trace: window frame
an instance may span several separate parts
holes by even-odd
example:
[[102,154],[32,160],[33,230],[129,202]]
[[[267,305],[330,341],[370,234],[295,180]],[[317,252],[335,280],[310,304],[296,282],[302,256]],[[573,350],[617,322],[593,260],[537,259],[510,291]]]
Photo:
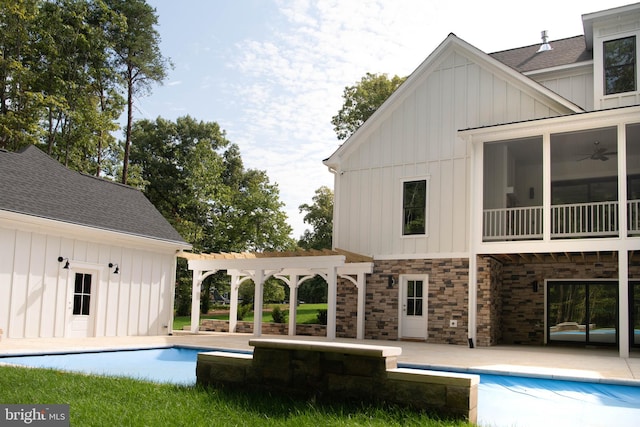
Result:
[[[401,180],[400,187],[401,202],[400,211],[401,218],[400,229],[400,234],[402,238],[407,238],[424,237],[428,236],[428,223],[429,189],[429,184],[430,178],[426,176],[406,178]],[[424,213],[423,211],[424,219],[424,224],[422,232],[412,233],[405,233],[406,228],[405,217],[405,213],[406,209],[405,204],[405,184],[414,182],[424,182]],[[414,206],[411,208],[415,209],[420,206]]]
[[[636,34],[603,41],[602,48],[602,53],[603,91],[604,96],[615,95],[626,93],[634,92],[638,91],[638,48]],[[607,66],[607,45],[611,43],[619,42],[628,39],[633,39],[633,63],[618,64],[611,66]],[[633,88],[629,90],[617,90],[614,88],[610,88],[607,82],[607,78],[611,74],[607,71],[614,69],[619,70],[625,67],[633,67]]]

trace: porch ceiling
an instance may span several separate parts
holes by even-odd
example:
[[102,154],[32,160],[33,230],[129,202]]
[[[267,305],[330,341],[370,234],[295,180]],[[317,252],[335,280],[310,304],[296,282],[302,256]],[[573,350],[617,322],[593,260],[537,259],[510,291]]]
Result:
[[[493,254],[490,256],[504,264],[520,264],[543,263],[566,262],[594,262],[617,261],[617,251],[597,251],[595,252],[573,252],[551,253],[528,253],[506,254]],[[634,251],[630,251],[629,256],[629,262],[637,260],[640,261],[640,252]]]

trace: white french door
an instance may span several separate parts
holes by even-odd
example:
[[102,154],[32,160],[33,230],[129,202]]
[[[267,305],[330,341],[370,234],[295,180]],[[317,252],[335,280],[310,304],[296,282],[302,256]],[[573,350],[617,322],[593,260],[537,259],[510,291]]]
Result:
[[71,284],[71,297],[68,303],[69,322],[66,336],[78,338],[95,336],[95,300],[97,281],[97,274],[89,272],[75,272]]
[[402,339],[415,339],[426,340],[427,336],[427,303],[428,277],[425,275],[405,275],[400,277],[400,293],[399,297],[400,305],[400,320],[399,337]]

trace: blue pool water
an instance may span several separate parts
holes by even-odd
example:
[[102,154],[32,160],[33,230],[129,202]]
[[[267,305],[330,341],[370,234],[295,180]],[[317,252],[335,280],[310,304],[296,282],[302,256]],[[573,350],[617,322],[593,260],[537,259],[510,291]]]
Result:
[[[569,427],[600,426],[633,427],[640,426],[640,386],[593,383],[486,374],[482,373],[478,396],[478,423],[482,426],[502,427],[555,426]],[[0,362],[81,372],[102,375],[123,376],[159,382],[186,385],[196,384],[195,367],[198,352],[212,350],[178,347],[169,348],[89,353],[83,353],[37,356],[0,357]],[[415,364],[407,367],[417,368]]]
[[199,349],[180,347],[165,348],[79,353],[29,356],[5,357],[0,358],[0,363],[8,363],[35,367],[39,367],[101,375],[120,376],[157,382],[184,385],[193,385],[196,381],[195,367],[198,353],[204,351],[212,351],[208,349]]

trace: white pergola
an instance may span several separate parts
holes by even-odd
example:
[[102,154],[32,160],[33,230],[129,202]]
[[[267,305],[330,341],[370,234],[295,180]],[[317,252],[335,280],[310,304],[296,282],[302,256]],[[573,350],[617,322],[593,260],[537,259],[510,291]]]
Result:
[[[191,323],[191,333],[199,332],[201,287],[203,280],[218,271],[225,270],[231,278],[229,333],[235,332],[237,323],[238,291],[240,284],[250,279],[255,283],[254,310],[254,336],[260,336],[262,328],[263,300],[264,283],[270,276],[282,280],[290,289],[290,301],[297,302],[297,293],[299,285],[316,275],[320,276],[326,281],[328,288],[327,339],[336,339],[336,319],[337,277],[347,279],[357,287],[358,294],[357,303],[357,339],[364,339],[364,314],[366,279],[365,275],[373,272],[373,262],[371,258],[337,249],[333,250],[256,253],[229,253],[197,254],[182,252],[177,255],[188,260],[188,268],[193,271]],[[296,335],[296,304],[289,304],[289,336]]]

